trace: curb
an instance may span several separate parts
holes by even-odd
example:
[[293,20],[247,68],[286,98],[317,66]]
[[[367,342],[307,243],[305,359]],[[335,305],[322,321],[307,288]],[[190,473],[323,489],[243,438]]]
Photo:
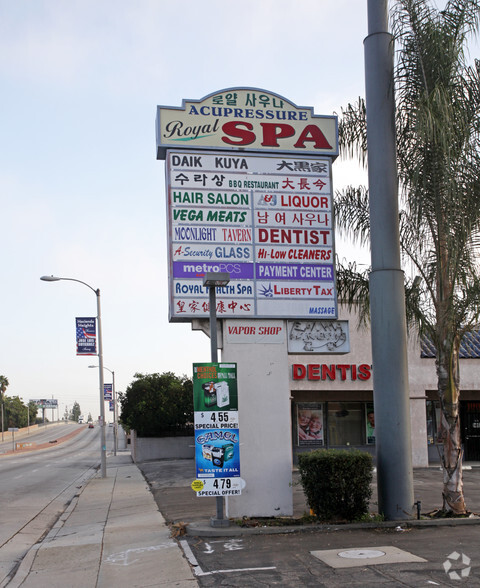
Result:
[[217,528],[211,527],[208,522],[185,524],[186,535],[202,537],[225,537],[249,535],[265,535],[315,532],[320,533],[346,531],[351,530],[394,529],[398,532],[404,532],[414,528],[443,527],[474,525],[480,524],[480,516],[473,518],[453,518],[398,521],[392,521],[365,523],[333,524],[318,524],[282,526],[241,527],[234,524],[229,527]]

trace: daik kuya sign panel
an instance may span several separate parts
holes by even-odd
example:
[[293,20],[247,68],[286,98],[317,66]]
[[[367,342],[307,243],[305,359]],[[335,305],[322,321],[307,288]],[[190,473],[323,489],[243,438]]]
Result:
[[217,314],[219,318],[337,318],[332,210],[331,159],[324,157],[236,154],[169,151],[167,158],[169,262],[170,266],[170,320],[189,320],[210,315],[208,290],[202,284],[206,272],[229,272],[231,281],[228,285],[217,289]]

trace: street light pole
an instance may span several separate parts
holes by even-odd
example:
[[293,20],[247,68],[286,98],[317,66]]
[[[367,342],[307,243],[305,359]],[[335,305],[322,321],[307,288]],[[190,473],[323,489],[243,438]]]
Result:
[[100,400],[100,427],[101,431],[100,440],[101,470],[101,477],[106,479],[106,453],[105,430],[104,392],[103,361],[102,325],[101,320],[100,289],[95,289],[88,284],[80,280],[70,278],[51,276],[42,276],[40,280],[50,282],[63,280],[68,281],[72,281],[80,283],[86,286],[96,294],[97,306],[98,341],[99,376]]
[[[108,371],[112,374],[112,390],[114,413],[114,456],[118,455],[117,454],[117,446],[118,448],[117,435],[118,432],[117,427],[117,404],[116,400],[115,377],[115,372],[104,365],[104,369]],[[99,366],[90,365],[89,368],[95,368]]]

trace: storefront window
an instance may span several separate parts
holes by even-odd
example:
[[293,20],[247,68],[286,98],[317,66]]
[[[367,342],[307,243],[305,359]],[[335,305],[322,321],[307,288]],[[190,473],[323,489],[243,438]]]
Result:
[[328,442],[330,446],[355,445],[360,445],[365,444],[365,403],[355,402],[328,402]]
[[374,407],[373,403],[368,403],[365,405],[366,413],[366,434],[367,444],[375,444],[375,418]]
[[324,442],[323,415],[323,404],[319,403],[299,403],[297,406],[297,442],[299,446],[323,446]]

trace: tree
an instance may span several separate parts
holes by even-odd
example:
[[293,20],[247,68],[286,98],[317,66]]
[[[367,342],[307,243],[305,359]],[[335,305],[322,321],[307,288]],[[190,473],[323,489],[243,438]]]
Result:
[[0,392],[1,414],[1,423],[2,439],[3,441],[4,425],[4,397],[6,390],[9,385],[9,382],[7,377],[2,375],[0,375]]
[[2,400],[3,398],[3,397],[9,384],[8,378],[6,376],[0,375],[0,393]]
[[27,427],[29,422],[33,422],[35,420],[37,412],[37,407],[34,402],[29,402],[28,406],[24,404],[22,400],[18,396],[12,397],[4,396],[4,416],[6,427],[16,427],[20,428]]
[[[406,284],[407,321],[416,326],[420,335],[430,338],[436,348],[437,391],[442,417],[439,437],[443,441],[442,464],[444,472],[443,509],[454,514],[466,514],[463,490],[461,441],[459,415],[460,382],[459,367],[459,349],[461,336],[478,324],[480,313],[480,276],[476,256],[480,242],[480,182],[478,174],[480,167],[479,141],[480,131],[480,61],[468,66],[466,55],[466,43],[470,34],[479,30],[480,0],[450,0],[443,11],[432,8],[427,0],[397,0],[392,10],[393,30],[397,46],[395,77],[397,149],[397,164],[402,202],[400,217],[400,244],[404,262],[409,262],[410,275]],[[348,235],[366,244],[369,234],[368,193],[365,189],[351,187],[342,192],[335,205],[337,226]],[[341,148],[349,155],[357,153],[364,163],[366,150],[366,118],[364,101],[360,100],[343,110],[339,130]],[[366,276],[352,265],[339,268],[339,297],[365,306],[368,296],[365,289]]]
[[79,403],[75,401],[72,408],[70,412],[70,420],[72,420],[76,422],[78,422],[79,417],[82,413],[81,414],[81,409]]
[[179,377],[171,372],[144,374],[138,373],[134,375],[134,381],[129,385],[124,393],[119,393],[121,408],[121,422],[129,429],[134,429],[139,436],[155,436],[167,430],[184,426],[193,423],[193,381],[185,376]]

